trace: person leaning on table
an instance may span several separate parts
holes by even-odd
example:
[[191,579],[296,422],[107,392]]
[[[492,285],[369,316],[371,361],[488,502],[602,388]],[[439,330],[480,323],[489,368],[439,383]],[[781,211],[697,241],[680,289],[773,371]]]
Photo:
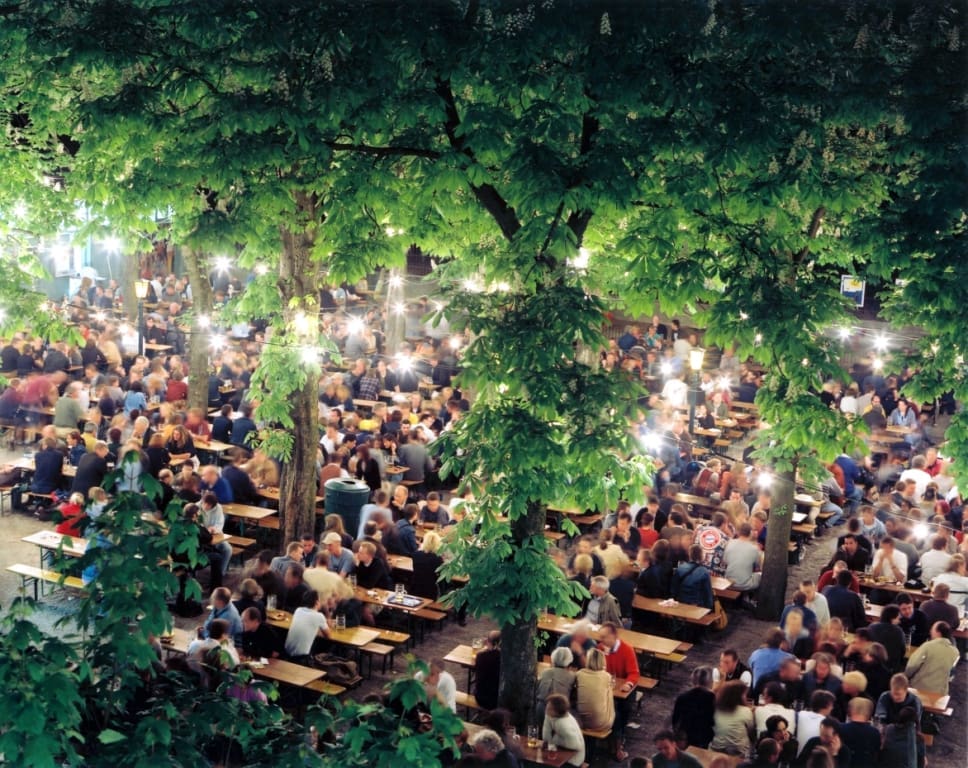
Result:
[[546,703],[542,734],[544,743],[576,752],[564,765],[579,768],[584,763],[585,751],[584,737],[581,730],[581,726],[571,713],[568,701],[565,697],[559,694],[554,694],[548,697]]

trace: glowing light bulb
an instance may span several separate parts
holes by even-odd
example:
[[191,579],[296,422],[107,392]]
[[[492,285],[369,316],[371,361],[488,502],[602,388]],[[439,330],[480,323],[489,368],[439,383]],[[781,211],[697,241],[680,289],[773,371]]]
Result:
[[94,314],[95,321],[99,323],[103,323],[106,319],[106,315],[103,311],[99,311]]
[[872,362],[872,368],[875,370],[879,370],[883,369],[884,364],[883,360],[879,358],[875,358]]
[[451,349],[455,351],[459,350],[462,344],[462,339],[458,336],[453,336],[449,341],[449,345]]
[[749,314],[744,311],[739,312],[739,317],[741,321],[745,321],[749,319]]
[[662,439],[657,433],[650,432],[641,437],[640,441],[644,449],[649,452],[657,451],[661,446]]
[[463,281],[463,286],[466,291],[472,293],[479,293],[481,290],[481,286],[474,278],[468,278]]
[[293,321],[293,325],[296,331],[300,335],[306,335],[311,330],[311,323],[310,319],[306,313],[302,311],[298,311],[294,317]]
[[24,217],[27,213],[27,208],[26,204],[22,201],[18,201],[13,207],[13,212],[14,216],[20,218]]
[[667,376],[672,373],[672,367],[671,363],[667,362],[663,362],[660,366],[660,371],[663,375]]
[[109,253],[120,253],[122,246],[122,241],[117,236],[110,236],[104,239],[103,243],[105,250]]
[[876,350],[882,352],[886,350],[888,346],[888,342],[885,336],[881,335],[874,339],[873,345]]
[[404,315],[406,312],[406,305],[402,302],[397,302],[393,308],[395,314],[400,315]]
[[400,288],[403,284],[403,280],[401,276],[397,275],[392,275],[388,280],[388,284],[390,288]]
[[255,274],[259,276],[263,276],[267,274],[269,270],[267,265],[260,263],[255,266],[254,270]]
[[231,263],[228,257],[222,256],[215,259],[215,268],[220,272],[225,272],[229,270]]
[[575,269],[580,271],[585,270],[588,268],[590,260],[590,252],[585,248],[580,248],[577,256],[569,261],[570,265]]
[[772,487],[773,483],[773,476],[767,473],[764,473],[759,475],[756,481],[757,486],[762,490],[766,490]]
[[838,330],[838,334],[842,340],[846,341],[850,336],[850,329],[846,327],[842,327]]
[[210,325],[210,318],[206,315],[199,315],[197,319],[197,323],[200,328],[208,328]]
[[314,365],[318,363],[318,351],[312,347],[307,347],[302,349],[300,355],[303,363],[307,365]]
[[754,337],[754,343],[758,345],[762,343],[763,339],[762,334],[760,333],[756,333]]
[[220,335],[216,335],[211,338],[210,342],[210,346],[214,349],[218,350],[224,347],[226,342],[225,337]]
[[365,325],[362,319],[357,317],[353,317],[348,321],[347,326],[348,333],[355,335],[361,334],[365,329]]
[[718,388],[722,390],[727,390],[731,388],[731,379],[727,376],[723,376],[718,379],[717,384]]
[[411,372],[413,365],[412,360],[407,356],[397,356],[397,362],[399,370],[403,372]]
[[915,538],[921,540],[925,539],[929,534],[928,528],[925,524],[921,523],[914,526],[913,531]]

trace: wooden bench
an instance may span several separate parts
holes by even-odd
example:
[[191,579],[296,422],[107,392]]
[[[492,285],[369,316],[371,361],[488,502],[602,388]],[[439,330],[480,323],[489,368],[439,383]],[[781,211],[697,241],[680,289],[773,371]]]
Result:
[[280,530],[280,519],[276,516],[269,516],[258,521],[258,527],[276,530]]
[[58,572],[24,564],[17,563],[9,566],[5,570],[21,577],[21,590],[25,590],[28,582],[33,582],[34,600],[38,599],[38,588],[40,582],[45,582],[84,592],[86,587],[81,578],[62,574]]
[[376,641],[372,641],[360,648],[361,654],[365,654],[369,661],[369,669],[370,673],[368,677],[372,677],[373,658],[380,658],[382,663],[381,672],[386,675],[388,660],[391,672],[393,668],[394,656],[397,649],[396,645],[391,645],[380,643]]
[[456,693],[455,700],[458,707],[464,707],[466,716],[469,720],[472,709],[480,711],[484,709],[478,703],[476,699],[472,694],[458,690]]
[[375,629],[379,632],[378,641],[398,646],[409,647],[412,637],[407,633],[376,627]]
[[612,733],[611,727],[600,729],[592,729],[582,728],[582,734],[586,743],[586,756],[589,760],[593,759],[597,750],[598,743],[607,741],[610,737]]
[[231,535],[225,540],[232,546],[232,556],[234,557],[243,555],[245,551],[257,544],[257,540],[252,538]]
[[577,516],[569,517],[568,520],[580,528],[585,527],[591,527],[597,524],[603,520],[603,515],[595,513],[597,514],[588,514]]
[[421,629],[421,640],[423,636],[423,627],[429,624],[437,629],[442,630],[448,614],[428,608],[422,608],[411,613],[410,615],[420,620],[419,625]]
[[5,498],[10,497],[11,499],[11,513],[13,512],[12,501],[12,491],[17,487],[14,485],[4,485],[0,487],[0,516],[6,515],[6,503]]
[[348,688],[329,682],[324,679],[320,679],[307,684],[305,688],[327,695],[334,696],[338,696],[346,692]]

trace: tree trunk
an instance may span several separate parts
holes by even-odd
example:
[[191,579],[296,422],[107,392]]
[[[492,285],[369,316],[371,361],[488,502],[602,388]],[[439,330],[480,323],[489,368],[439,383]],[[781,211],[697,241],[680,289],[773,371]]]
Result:
[[[511,712],[512,720],[521,731],[525,732],[533,702],[536,683],[537,649],[535,644],[537,632],[537,617],[531,618],[501,627],[501,677],[499,699],[500,705]],[[530,502],[527,515],[512,522],[511,527],[514,552],[520,549],[529,537],[543,535],[546,511],[543,504]]]
[[406,316],[398,311],[400,304],[405,305],[405,291],[400,270],[392,268],[387,284],[386,297],[386,331],[385,350],[387,355],[392,355],[396,353],[404,339],[405,334]]
[[[279,510],[282,535],[281,546],[297,540],[303,532],[314,531],[315,519],[315,498],[317,487],[316,458],[319,435],[318,418],[318,383],[316,374],[310,370],[306,381],[300,389],[292,393],[290,413],[294,423],[292,453],[290,459],[282,465]],[[313,239],[312,230],[297,232],[282,228],[283,251],[280,258],[278,286],[282,297],[283,318],[288,329],[294,329],[296,315],[302,311],[311,319],[312,330],[296,341],[314,345],[318,342],[318,297],[311,255]],[[308,195],[299,195],[296,202],[309,221],[316,221],[315,200]]]
[[792,513],[795,509],[795,491],[796,465],[793,470],[778,476],[774,487],[768,524],[766,545],[761,584],[759,589],[756,615],[759,619],[777,621],[785,604],[788,569],[789,546],[792,527]]
[[281,546],[299,540],[302,533],[315,531],[315,497],[317,489],[316,459],[319,433],[318,425],[318,387],[315,377],[309,377],[305,385],[291,396],[291,414],[294,421],[292,456],[289,461],[283,464],[280,482],[280,495],[279,510],[282,529]]
[[122,252],[119,257],[121,268],[119,283],[122,301],[122,306],[126,317],[133,327],[136,327],[138,312],[138,301],[135,289],[135,281],[139,279],[138,268],[139,261],[136,254],[126,254]]
[[184,255],[186,269],[192,291],[192,324],[188,342],[190,378],[188,392],[188,408],[200,408],[204,414],[208,411],[209,345],[209,330],[200,324],[199,318],[203,316],[209,318],[212,310],[213,294],[205,266],[205,255],[191,247]]

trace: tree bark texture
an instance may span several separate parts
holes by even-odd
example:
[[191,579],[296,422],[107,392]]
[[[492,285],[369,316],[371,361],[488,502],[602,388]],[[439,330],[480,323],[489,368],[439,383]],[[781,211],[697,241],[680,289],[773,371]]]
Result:
[[[537,619],[532,618],[501,626],[501,679],[499,697],[500,705],[511,712],[513,722],[525,733],[533,703],[536,684],[537,650],[535,643],[537,632]],[[534,536],[543,536],[546,512],[543,504],[531,502],[526,516],[512,522],[511,529],[514,550],[521,548],[527,539]]]
[[192,291],[192,325],[187,343],[189,354],[189,369],[188,408],[200,408],[204,414],[208,408],[208,378],[210,373],[209,356],[209,330],[200,325],[199,318],[203,316],[209,317],[212,311],[213,293],[205,267],[206,263],[204,254],[194,248],[189,248],[184,255],[185,265]]
[[[314,505],[317,487],[316,460],[319,435],[318,418],[318,384],[316,376],[311,373],[302,387],[291,395],[291,416],[294,422],[292,453],[289,461],[283,464],[281,473],[279,511],[281,522],[281,546],[297,540],[303,532],[314,531],[315,517]],[[313,329],[311,343],[315,344],[318,333],[318,302],[311,254],[313,242],[311,230],[293,231],[283,227],[278,285],[283,302],[283,319],[288,327],[292,329],[297,313],[303,312],[312,319]],[[315,220],[315,200],[307,195],[299,195],[297,203],[310,222]]]
[[785,603],[788,571],[789,546],[792,527],[792,513],[795,509],[794,497],[795,489],[796,466],[792,471],[779,475],[774,486],[768,523],[766,544],[762,578],[757,600],[757,617],[764,620],[778,621]]

